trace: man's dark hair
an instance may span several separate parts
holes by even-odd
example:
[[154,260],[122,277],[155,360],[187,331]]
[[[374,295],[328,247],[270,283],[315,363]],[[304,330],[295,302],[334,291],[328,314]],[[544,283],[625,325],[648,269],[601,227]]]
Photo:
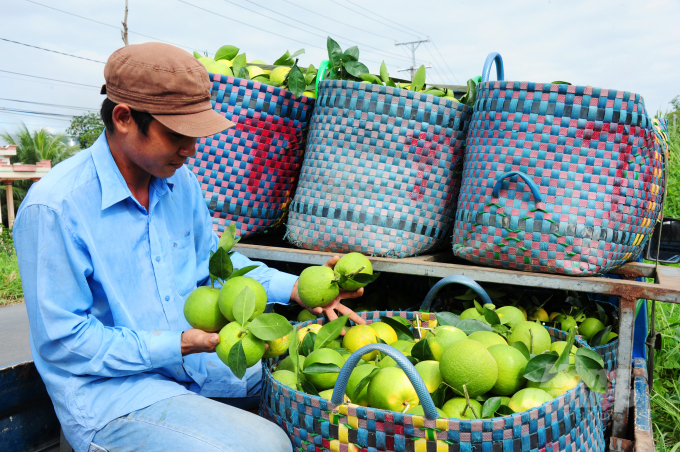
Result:
[[[105,97],[101,107],[100,115],[107,131],[114,134],[114,125],[112,116],[114,109],[118,104]],[[154,119],[150,113],[137,111],[138,110],[131,109],[131,115],[138,127],[141,133],[146,137],[151,122]]]

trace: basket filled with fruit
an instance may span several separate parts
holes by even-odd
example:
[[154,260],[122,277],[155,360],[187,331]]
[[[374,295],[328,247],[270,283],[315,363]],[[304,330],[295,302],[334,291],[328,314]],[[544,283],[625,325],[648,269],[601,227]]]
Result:
[[[493,320],[487,323],[475,318],[463,319],[449,312],[379,311],[360,313],[366,324],[347,324],[347,316],[328,322],[318,319],[298,324],[290,336],[288,354],[266,361],[260,414],[281,426],[289,435],[296,451],[375,450],[395,451],[438,450],[605,450],[598,393],[605,392],[606,376],[601,358],[571,330],[569,334],[526,320],[520,310],[504,312],[505,323],[497,322],[499,315],[487,308],[483,315]],[[432,300],[441,287],[454,282],[468,285],[486,305],[491,301],[481,287],[467,277],[451,276],[434,286],[427,298]]]
[[272,65],[267,65],[261,60],[248,61],[245,53],[240,53],[238,48],[228,45],[220,48],[212,58],[195,53],[195,57],[207,67],[212,83],[212,107],[237,125],[219,134],[198,140],[196,155],[188,160],[188,166],[195,174],[204,192],[207,205],[213,218],[213,227],[220,236],[227,224],[234,223],[242,237],[270,231],[283,221],[294,193],[302,162],[307,126],[312,114],[314,103],[313,93],[306,88],[313,88],[317,71],[312,64],[307,69],[298,67],[296,58],[303,50],[291,54],[287,52]]
[[474,100],[474,90],[457,99],[449,89],[425,86],[425,66],[419,67],[410,83],[397,83],[390,77],[383,61],[379,76],[368,73],[368,68],[359,61],[359,51],[355,46],[344,51],[328,37],[329,68],[319,75],[318,95],[308,134],[304,161],[299,183],[289,212],[286,237],[289,242],[301,248],[338,252],[359,252],[370,255],[402,258],[423,253],[449,240],[452,227],[462,168],[465,138]]

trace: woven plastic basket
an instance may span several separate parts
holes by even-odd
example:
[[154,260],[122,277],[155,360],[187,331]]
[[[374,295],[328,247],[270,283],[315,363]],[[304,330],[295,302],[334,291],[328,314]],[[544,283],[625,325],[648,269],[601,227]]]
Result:
[[[456,216],[453,249],[456,255],[476,263],[519,270],[584,275],[603,273],[638,256],[658,217],[663,195],[663,159],[641,97],[634,93],[575,85],[502,81],[502,62],[499,54],[492,54],[487,58],[481,82],[478,86],[475,110],[468,135],[463,177]],[[499,82],[487,81],[493,60],[497,66]]]
[[212,137],[202,138],[197,142],[197,154],[187,162],[189,169],[195,173],[205,194],[205,199],[213,219],[214,228],[220,236],[226,224],[234,223],[237,227],[237,234],[243,237],[257,233],[267,232],[281,223],[292,199],[301,167],[307,126],[312,114],[315,99],[304,97],[297,98],[289,91],[255,81],[215,74],[209,74],[213,83],[211,92],[214,109],[237,125]]
[[472,109],[451,100],[412,91],[373,84],[333,80],[325,80],[320,83],[317,101],[310,127],[300,180],[290,211],[287,224],[287,240],[300,248],[338,252],[354,251],[376,256],[405,257],[420,254],[450,239],[462,167],[465,137]]

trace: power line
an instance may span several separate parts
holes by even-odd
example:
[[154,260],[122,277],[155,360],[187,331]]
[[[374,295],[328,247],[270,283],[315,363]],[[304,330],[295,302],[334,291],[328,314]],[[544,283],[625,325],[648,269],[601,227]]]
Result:
[[405,31],[403,29],[409,30],[409,27],[404,26],[395,22],[368,9],[360,5],[356,4],[349,0],[345,0],[349,3],[364,10],[365,11],[371,14],[386,20],[402,27],[402,29],[399,29],[389,25],[383,23],[383,25],[387,26],[393,29],[402,33],[406,32],[409,35],[418,37],[418,36],[409,31]]
[[0,38],[0,40],[21,45],[37,49],[67,56],[80,59],[99,63],[106,64],[105,62],[91,59],[74,55],[69,54],[53,50],[44,48],[23,43],[11,40],[4,38]]
[[[67,14],[76,17],[89,21],[115,29],[120,30],[120,27],[93,19],[63,10],[31,0],[25,0],[27,2]],[[194,48],[189,47],[176,43],[158,38],[140,33],[132,31],[127,31],[131,34],[137,35],[158,41],[174,45],[185,48],[185,49],[194,50]]]
[[436,45],[436,44],[433,40],[432,42],[436,50],[439,54],[444,62],[446,66],[449,70],[456,81],[458,83],[460,83],[455,75],[455,74],[450,68],[447,61],[443,56]]
[[[22,116],[40,117],[44,117],[55,120],[70,122],[73,116],[69,115],[50,114],[50,113],[32,111],[28,110],[11,109],[0,107],[0,113],[11,114]],[[70,119],[64,119],[68,117]]]
[[42,77],[26,74],[15,72],[3,70],[0,70],[0,72],[8,73],[18,75],[29,77],[46,80],[53,81],[70,84],[75,85],[83,86],[85,87],[100,88],[100,86],[95,85],[91,85],[73,82],[61,80]]
[[[441,77],[443,82],[446,81],[450,84],[451,84],[450,80],[447,76],[446,80],[441,76],[436,68],[434,68],[437,73],[439,77]],[[427,46],[425,48],[430,56],[431,56],[433,60],[436,60]]]
[[80,110],[88,111],[97,110],[96,108],[90,108],[71,106],[65,106],[65,105],[45,103],[29,101],[12,99],[4,98],[0,98],[0,100],[21,103],[25,103],[39,105],[61,108]]
[[[369,48],[377,50],[377,52],[366,50],[366,52],[382,56],[384,55],[395,56],[398,58],[403,58],[399,55],[391,52],[385,51],[375,47],[364,44],[359,41],[342,36],[336,35],[347,41],[354,42],[365,48]],[[286,15],[261,5],[255,3],[250,0],[245,0],[249,3],[253,4],[262,9],[273,12],[279,16],[284,17],[299,23],[299,19]],[[279,20],[265,15],[257,11],[254,11],[229,0],[222,0],[226,2],[240,7],[273,20]],[[326,35],[320,35],[310,32],[306,32],[325,39],[328,35],[327,30],[308,24],[303,24],[306,26],[324,32]],[[296,28],[294,25],[283,23],[289,26]]]

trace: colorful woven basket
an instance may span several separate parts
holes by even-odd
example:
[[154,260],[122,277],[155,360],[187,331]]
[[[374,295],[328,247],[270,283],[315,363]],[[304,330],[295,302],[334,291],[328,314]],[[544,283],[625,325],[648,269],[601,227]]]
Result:
[[[432,418],[358,406],[353,404],[333,403],[329,400],[297,391],[273,379],[270,369],[277,359],[269,360],[265,366],[260,415],[278,424],[289,434],[295,451],[400,451],[542,451],[604,451],[605,447],[601,425],[599,398],[582,383],[554,400],[534,409],[504,417],[479,420]],[[434,405],[417,373],[407,360],[399,360],[397,353],[393,357],[402,366],[417,390],[427,417]],[[412,320],[419,318],[425,325],[436,318],[434,313],[381,311],[377,312],[362,312],[361,316],[369,323],[380,320],[381,316],[400,316]],[[369,349],[363,348],[348,359],[337,381],[344,384],[356,362]],[[341,400],[345,385],[336,384],[332,400]],[[324,321],[320,319],[299,324],[298,328]],[[383,344],[366,345],[391,349]],[[588,346],[577,339],[577,346]],[[554,329],[551,333],[553,340],[559,340],[554,335]]]
[[[662,155],[641,97],[633,93],[575,85],[502,81],[502,62],[499,54],[490,54],[477,90],[477,99],[468,137],[462,184],[456,214],[453,250],[456,255],[476,263],[519,270],[584,275],[603,273],[638,256],[656,221],[661,208],[664,172]],[[493,60],[498,70],[499,82],[487,81]]]
[[463,159],[464,141],[472,109],[462,103],[408,90],[350,81],[325,80],[320,83],[317,101],[311,123],[300,180],[290,211],[287,224],[287,240],[300,248],[338,252],[354,251],[376,256],[403,257],[420,254],[450,239]]
[[305,97],[297,98],[289,91],[255,81],[215,74],[210,74],[213,84],[211,92],[214,109],[237,125],[215,136],[198,139],[196,155],[187,162],[189,169],[195,173],[204,192],[207,205],[213,218],[213,228],[220,236],[226,224],[234,223],[237,227],[237,234],[242,237],[271,230],[282,222],[294,193],[301,166],[307,127],[314,105],[314,99]]

